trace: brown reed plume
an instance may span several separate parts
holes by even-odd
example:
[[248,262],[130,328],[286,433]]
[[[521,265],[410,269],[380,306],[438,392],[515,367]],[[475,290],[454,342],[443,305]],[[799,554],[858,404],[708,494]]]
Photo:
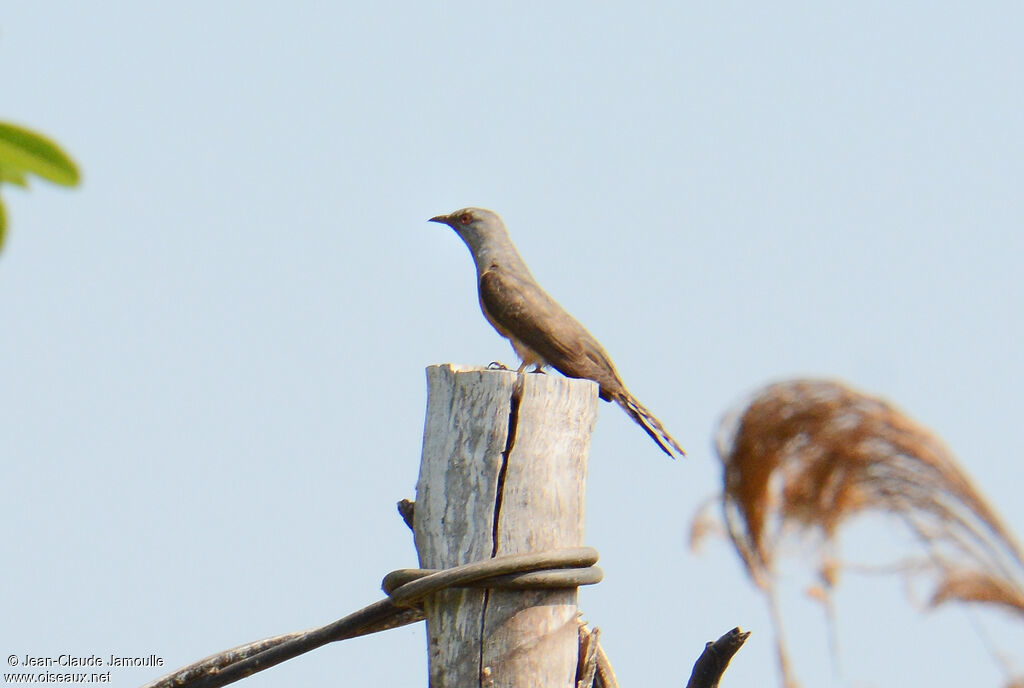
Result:
[[[765,591],[775,619],[780,663],[786,683],[792,684],[773,589],[774,564],[779,545],[788,535],[811,534],[818,536],[823,596],[836,581],[840,566],[831,554],[838,528],[856,516],[871,513],[887,515],[903,523],[922,548],[914,557],[899,563],[900,570],[916,578],[923,576],[932,583],[931,607],[948,601],[995,604],[1024,620],[1024,558],[1011,533],[971,483],[948,450],[936,436],[887,403],[832,381],[807,379],[781,382],[762,388],[744,406],[724,419],[718,435],[718,453],[725,469],[723,503],[726,528],[752,579]],[[694,542],[708,529],[706,517],[694,521]]]

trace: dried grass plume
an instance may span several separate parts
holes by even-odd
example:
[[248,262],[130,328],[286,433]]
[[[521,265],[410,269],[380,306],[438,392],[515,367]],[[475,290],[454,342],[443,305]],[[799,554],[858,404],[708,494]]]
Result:
[[[723,508],[727,530],[751,577],[767,594],[774,613],[773,578],[780,543],[791,535],[817,535],[823,596],[834,583],[842,566],[832,553],[838,529],[853,518],[866,513],[886,514],[904,524],[922,549],[900,564],[901,570],[917,579],[923,576],[932,584],[931,606],[949,602],[997,605],[1024,620],[1024,558],[1010,531],[969,480],[947,448],[934,434],[889,404],[834,381],[806,379],[780,382],[763,388],[724,420],[718,434],[718,452],[724,468]],[[695,518],[694,540],[708,528],[705,516]],[[789,674],[781,637],[779,648],[784,674]]]

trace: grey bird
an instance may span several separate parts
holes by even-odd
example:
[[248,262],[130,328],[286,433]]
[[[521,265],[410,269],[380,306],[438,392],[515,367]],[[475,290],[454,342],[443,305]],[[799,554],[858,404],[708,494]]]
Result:
[[467,245],[476,265],[479,301],[484,316],[499,333],[508,339],[522,362],[518,370],[520,374],[531,364],[538,370],[549,364],[568,377],[586,379],[598,382],[600,399],[617,402],[635,422],[639,424],[667,455],[673,458],[673,450],[682,456],[686,453],[660,423],[626,388],[604,348],[584,327],[544,291],[535,280],[513,244],[501,218],[494,211],[470,207],[445,215],[434,216],[430,221],[445,224],[452,228]]

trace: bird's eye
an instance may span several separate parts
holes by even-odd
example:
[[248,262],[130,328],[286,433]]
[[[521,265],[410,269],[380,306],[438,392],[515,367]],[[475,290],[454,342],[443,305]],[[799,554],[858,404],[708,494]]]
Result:
[[459,220],[460,224],[470,224],[473,218],[470,213],[464,213],[459,216]]

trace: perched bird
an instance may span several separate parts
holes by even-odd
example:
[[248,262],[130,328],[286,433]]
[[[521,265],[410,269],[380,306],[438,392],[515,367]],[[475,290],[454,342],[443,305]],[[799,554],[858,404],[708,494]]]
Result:
[[568,377],[586,379],[598,382],[600,399],[618,403],[671,458],[674,452],[685,456],[684,451],[663,426],[626,388],[604,348],[583,326],[546,293],[534,279],[512,242],[501,218],[492,211],[478,208],[466,208],[450,214],[433,217],[430,221],[445,224],[453,229],[467,245],[476,265],[479,301],[484,316],[499,333],[508,339],[522,362],[517,372],[521,372],[531,364],[539,370],[548,364]]

